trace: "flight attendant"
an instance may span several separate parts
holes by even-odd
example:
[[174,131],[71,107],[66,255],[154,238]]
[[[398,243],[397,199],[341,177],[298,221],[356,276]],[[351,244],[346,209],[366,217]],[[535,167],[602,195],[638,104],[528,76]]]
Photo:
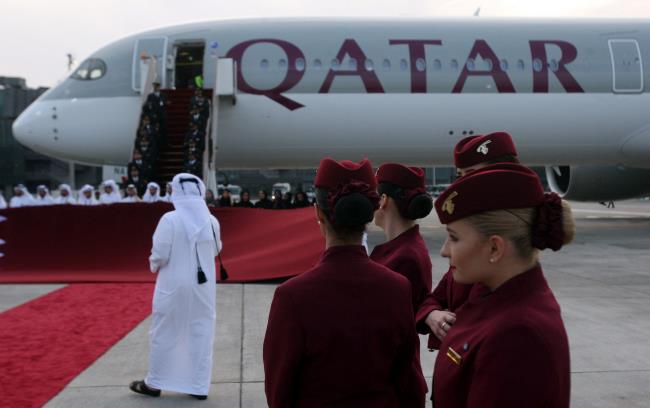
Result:
[[357,163],[349,161],[338,162],[326,157],[321,163],[316,176],[316,217],[325,240],[326,248],[318,264],[308,271],[280,285],[276,290],[270,312],[263,350],[266,396],[270,408],[283,407],[423,407],[425,395],[422,373],[412,365],[416,349],[416,333],[414,327],[411,289],[407,279],[370,259],[361,243],[366,224],[372,220],[379,201],[371,163],[367,160]]
[[[419,226],[415,220],[426,217],[431,211],[433,207],[432,199],[426,192],[424,171],[420,168],[406,166],[394,163],[390,163],[380,166],[376,174],[380,199],[379,207],[375,213],[374,220],[375,224],[384,230],[387,242],[375,247],[370,255],[371,259],[406,277],[411,282],[413,311],[417,312],[420,306],[432,289],[432,266],[427,247],[419,231]],[[416,369],[421,370],[419,350],[419,337],[417,341],[416,355],[413,363]],[[422,387],[427,387],[425,382]]]
[[424,171],[419,168],[406,166],[390,162],[379,167],[376,176],[380,198],[379,207],[375,213],[374,220],[375,224],[384,230],[387,242],[375,247],[370,255],[371,259],[399,273],[409,279],[412,289],[412,302],[416,312],[424,299],[431,291],[432,285],[431,261],[425,243],[419,232],[419,227],[416,220],[425,217],[431,212],[433,205],[431,197],[426,193]]
[[570,389],[570,365],[568,341],[558,304],[544,277],[539,261],[539,251],[548,248],[556,251],[571,241],[575,230],[570,208],[556,193],[544,193],[538,177],[532,170],[517,164],[494,164],[475,171],[456,180],[434,203],[441,222],[446,225],[448,235],[440,254],[449,259],[455,281],[464,284],[483,285],[487,290],[483,295],[468,299],[458,312],[456,321],[442,341],[434,369],[434,406],[439,407],[500,407],[569,407]]
[[[455,319],[455,311],[463,305],[469,298],[481,295],[487,291],[483,285],[463,284],[453,281],[453,267],[450,267],[434,289],[421,304],[416,316],[416,321],[421,323],[417,326],[418,331],[423,334],[430,333],[428,347],[432,351],[438,348],[441,341],[454,323]],[[511,136],[505,132],[496,132],[485,135],[470,136],[459,141],[454,150],[454,159],[458,177],[462,177],[491,164],[500,163],[518,163],[518,154]]]

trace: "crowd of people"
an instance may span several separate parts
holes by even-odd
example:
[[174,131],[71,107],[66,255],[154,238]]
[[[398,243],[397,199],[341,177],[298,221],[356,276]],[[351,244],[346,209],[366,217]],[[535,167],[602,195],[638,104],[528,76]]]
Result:
[[136,184],[125,184],[124,195],[114,180],[110,179],[103,182],[97,189],[91,185],[87,184],[81,187],[76,198],[69,184],[59,184],[57,197],[52,196],[46,185],[39,185],[35,196],[31,194],[25,186],[21,184],[14,186],[14,194],[8,205],[0,193],[0,209],[9,207],[13,208],[31,206],[60,205],[64,204],[81,205],[93,205],[140,202],[150,203],[157,202],[171,202],[171,183],[167,183],[163,192],[156,182],[149,182],[145,187],[145,191],[140,195]]
[[209,207],[237,207],[250,208],[273,209],[283,209],[302,208],[312,206],[314,202],[310,200],[305,192],[298,190],[295,194],[295,198],[291,192],[287,192],[283,194],[279,189],[275,191],[271,200],[266,190],[259,190],[256,201],[252,201],[249,189],[242,190],[239,201],[234,201],[230,189],[226,188],[222,190],[221,194],[218,198],[212,190],[208,189],[206,193],[206,202]]
[[[268,407],[424,407],[428,385],[421,364],[418,333],[429,336],[428,349],[438,351],[431,381],[431,397],[435,407],[565,408],[569,406],[571,374],[568,338],[559,306],[540,266],[540,250],[558,250],[572,241],[576,230],[570,206],[555,193],[545,193],[537,173],[520,163],[511,135],[500,132],[468,137],[458,143],[453,154],[459,177],[434,201],[426,191],[423,170],[397,163],[383,163],[375,173],[370,161],[336,161],[330,158],[322,159],[315,178],[315,218],[326,245],[317,265],[276,287],[270,310],[263,346],[264,384]],[[152,272],[159,272],[154,297],[148,376],[129,385],[134,392],[157,397],[164,391],[182,392],[203,400],[209,396],[215,323],[215,259],[222,247],[218,222],[207,210],[204,185],[189,174],[176,175],[174,182],[187,187],[181,192],[175,186],[172,201],[176,210],[163,216],[156,230],[150,260]],[[438,283],[433,282],[431,257],[417,222],[434,210],[447,235],[439,254],[449,260],[449,268]],[[385,241],[368,253],[362,244],[367,224],[373,222],[384,231]],[[228,205],[229,194],[225,192],[219,200]]]
[[[139,170],[135,167],[131,167],[129,177],[122,185],[122,190],[115,180],[106,180],[97,189],[88,184],[80,187],[77,199],[74,196],[73,191],[68,184],[60,184],[54,198],[45,185],[38,185],[36,196],[32,195],[24,185],[20,184],[14,187],[14,194],[8,205],[0,193],[0,208],[62,204],[95,205],[122,202],[130,203],[137,202],[170,202],[172,188],[171,183],[166,183],[164,192],[156,182],[145,183],[144,179],[139,175]],[[256,200],[252,200],[249,190],[242,190],[239,200],[235,201],[232,196],[230,190],[226,188],[221,191],[221,195],[217,197],[210,188],[205,192],[205,200],[208,207],[230,207],[272,209],[284,209],[301,208],[313,206],[315,201],[310,200],[305,192],[298,190],[294,195],[290,192],[283,193],[279,190],[274,191],[272,200],[266,190],[259,190]]]

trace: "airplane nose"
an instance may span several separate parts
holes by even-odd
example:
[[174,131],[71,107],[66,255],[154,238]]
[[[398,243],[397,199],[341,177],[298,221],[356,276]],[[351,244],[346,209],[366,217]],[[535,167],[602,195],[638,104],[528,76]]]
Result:
[[33,148],[36,135],[35,125],[37,113],[33,106],[30,106],[22,113],[19,116],[13,123],[12,128],[13,136],[18,142],[27,147]]

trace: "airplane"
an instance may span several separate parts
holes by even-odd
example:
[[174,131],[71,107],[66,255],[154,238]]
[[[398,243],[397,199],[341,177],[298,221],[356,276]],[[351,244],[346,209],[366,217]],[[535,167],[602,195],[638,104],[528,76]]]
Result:
[[[464,136],[507,130],[513,136],[524,164],[545,166],[550,188],[569,200],[600,201],[637,197],[650,192],[650,94],[644,90],[650,75],[643,62],[650,61],[650,20],[536,19],[496,19],[471,17],[454,19],[357,19],[347,18],[239,19],[186,24],[150,30],[115,41],[93,53],[67,78],[41,96],[12,125],[16,140],[36,151],[65,160],[94,165],[125,165],[130,159],[144,95],[152,79],[146,68],[169,91],[184,89],[197,73],[203,76],[206,89],[220,88],[214,93],[215,112],[212,128],[212,169],[314,168],[324,156],[359,160],[365,156],[377,164],[393,161],[428,167],[452,165],[452,147]],[[158,62],[143,65],[146,59]]]

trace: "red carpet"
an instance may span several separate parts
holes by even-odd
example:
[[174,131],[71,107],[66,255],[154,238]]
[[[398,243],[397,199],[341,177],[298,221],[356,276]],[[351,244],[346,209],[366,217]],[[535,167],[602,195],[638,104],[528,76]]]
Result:
[[0,314],[0,406],[16,408],[29,407],[40,407],[57,394],[73,379],[150,314],[153,284],[73,284]]
[[[148,204],[139,203],[95,206],[67,206],[29,207],[0,210],[0,216],[7,218],[0,225],[0,239],[7,242],[0,246],[0,283],[109,282],[153,282],[156,276],[148,271],[148,258],[151,246],[151,238],[160,217],[174,208],[166,203]],[[324,241],[317,226],[313,208],[289,210],[268,210],[236,208],[212,209],[220,223],[224,249],[222,256],[230,277],[229,282],[242,282],[266,280],[294,276],[312,267],[324,249]]]

